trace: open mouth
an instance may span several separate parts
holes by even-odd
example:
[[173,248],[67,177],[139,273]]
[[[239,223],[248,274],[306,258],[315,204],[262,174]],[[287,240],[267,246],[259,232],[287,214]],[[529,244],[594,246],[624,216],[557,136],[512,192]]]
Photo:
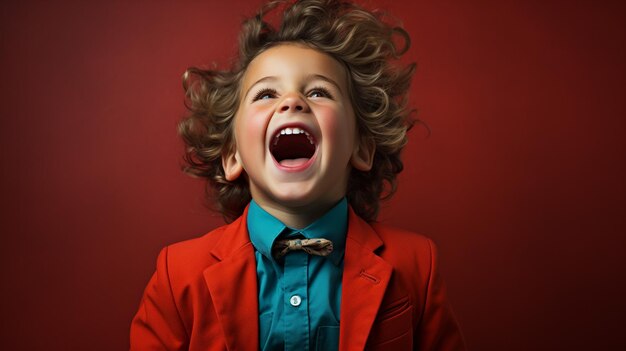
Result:
[[306,163],[314,155],[316,147],[314,137],[301,128],[293,127],[291,128],[283,128],[276,134],[271,143],[270,147],[270,151],[275,160],[281,165],[287,167],[295,167]]

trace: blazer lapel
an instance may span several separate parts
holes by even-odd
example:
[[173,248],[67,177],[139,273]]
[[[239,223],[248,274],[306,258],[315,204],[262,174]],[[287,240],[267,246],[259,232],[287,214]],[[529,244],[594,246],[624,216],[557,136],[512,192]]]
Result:
[[213,304],[224,333],[226,345],[229,350],[258,350],[258,308],[257,287],[256,264],[253,247],[249,239],[246,222],[247,212],[247,207],[242,216],[226,228],[222,237],[211,253],[220,261],[204,270],[204,278],[209,289]]
[[339,350],[345,351],[350,350],[363,350],[392,274],[392,266],[374,253],[383,243],[371,227],[350,209],[344,263],[344,269],[342,281],[342,294],[340,318],[340,341]]

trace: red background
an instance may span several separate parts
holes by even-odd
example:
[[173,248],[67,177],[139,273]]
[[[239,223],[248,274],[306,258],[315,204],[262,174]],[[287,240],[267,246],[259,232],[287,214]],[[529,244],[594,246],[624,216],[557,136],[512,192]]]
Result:
[[[403,20],[414,41],[408,57],[419,64],[411,100],[434,132],[426,139],[424,129],[414,128],[405,155],[407,170],[400,176],[400,192],[384,209],[380,220],[427,234],[439,244],[450,297],[472,350],[613,350],[626,348],[625,326],[626,133],[626,8],[621,1],[460,1],[424,2],[371,0]],[[0,4],[1,116],[0,123],[1,194],[0,198],[1,346],[8,350],[126,350],[129,324],[160,249],[163,245],[199,235],[221,223],[221,218],[203,208],[202,183],[180,173],[182,146],[174,127],[184,113],[181,74],[189,65],[225,64],[236,48],[235,38],[242,16],[254,13],[259,2],[211,1],[62,2],[4,1]]]

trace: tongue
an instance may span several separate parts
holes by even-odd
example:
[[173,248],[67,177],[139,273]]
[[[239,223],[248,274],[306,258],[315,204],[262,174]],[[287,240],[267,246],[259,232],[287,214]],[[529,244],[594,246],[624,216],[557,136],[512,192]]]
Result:
[[297,158],[295,159],[285,159],[279,162],[280,164],[281,165],[285,167],[295,167],[300,166],[306,163],[309,159],[310,158]]

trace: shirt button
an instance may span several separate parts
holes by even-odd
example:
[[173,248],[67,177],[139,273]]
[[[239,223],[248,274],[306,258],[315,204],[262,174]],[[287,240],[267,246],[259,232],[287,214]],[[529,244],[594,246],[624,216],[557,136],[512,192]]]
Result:
[[298,295],[293,295],[290,299],[290,304],[295,307],[299,306],[301,304],[302,300],[300,296]]

